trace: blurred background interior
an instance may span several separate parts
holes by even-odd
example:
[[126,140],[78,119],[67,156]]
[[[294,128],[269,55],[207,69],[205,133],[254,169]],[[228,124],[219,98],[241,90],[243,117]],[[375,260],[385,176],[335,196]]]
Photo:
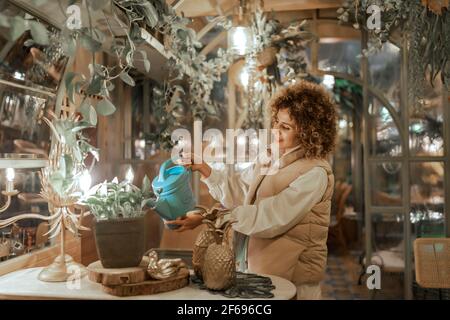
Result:
[[[275,18],[285,25],[294,18],[308,20],[311,30],[319,37],[319,41],[306,44],[301,58],[312,81],[320,82],[334,95],[339,107],[339,133],[336,151],[332,159],[336,182],[329,235],[329,257],[326,278],[322,284],[324,297],[329,299],[408,298],[423,299],[441,297],[449,292],[422,288],[415,281],[413,242],[416,238],[445,237],[449,234],[450,168],[450,127],[448,93],[438,77],[434,86],[427,87],[423,107],[417,111],[408,108],[402,76],[406,66],[400,37],[389,40],[379,52],[369,57],[365,66],[358,57],[366,40],[357,29],[338,23],[336,11],[343,1],[274,1],[265,1],[274,11]],[[65,68],[85,72],[89,54],[80,49],[70,67],[58,43],[52,42],[47,46],[24,46],[31,33],[26,32],[14,42],[9,41],[0,26],[0,153],[30,153],[47,157],[51,141],[48,128],[42,124],[41,116],[47,111],[55,108],[56,96]],[[141,181],[146,173],[151,179],[156,175],[162,162],[169,154],[147,138],[159,129],[154,114],[154,88],[162,88],[167,76],[166,57],[155,48],[147,46],[152,65],[150,74],[140,67],[132,72],[137,85],[133,88],[117,82],[113,100],[120,109],[110,117],[100,117],[98,127],[89,132],[91,142],[101,149],[100,162],[94,171],[93,183],[116,177],[123,178],[131,165],[135,172],[135,181]],[[0,275],[19,267],[45,265],[53,259],[51,251],[56,243],[46,235],[49,225],[39,220],[27,219],[0,230]],[[212,95],[222,108],[217,118],[204,122],[203,129],[216,128],[222,131],[238,126],[245,90],[235,75],[243,72],[238,60],[214,87]],[[21,192],[6,212],[2,213],[2,219],[28,212],[48,214],[46,202],[39,196],[41,186],[38,169],[17,169],[15,182]],[[199,229],[180,234],[166,229],[156,214],[150,211],[147,215],[148,247],[164,249],[167,255],[188,257]],[[192,28],[199,31],[229,7],[227,1],[185,0],[178,5],[177,10],[192,19]],[[48,24],[49,31],[56,34],[63,19],[57,12],[58,0],[43,8],[33,8],[30,1],[1,1],[0,11],[9,15],[37,15]],[[84,230],[82,237],[69,242],[68,251],[85,265],[97,259],[92,233]],[[212,27],[201,40],[209,56],[217,55],[217,49],[228,44],[219,27]],[[367,291],[365,268],[368,264],[378,264],[382,269],[383,291]],[[198,202],[208,207],[215,203],[196,176],[193,183]],[[183,125],[192,130],[192,117],[186,112]],[[107,53],[98,53],[98,59],[104,62],[113,61]],[[5,184],[5,173],[1,171],[0,184]],[[246,165],[238,165],[234,170],[240,170]],[[91,223],[89,216],[85,222],[88,227]],[[215,167],[225,166],[216,162]]]

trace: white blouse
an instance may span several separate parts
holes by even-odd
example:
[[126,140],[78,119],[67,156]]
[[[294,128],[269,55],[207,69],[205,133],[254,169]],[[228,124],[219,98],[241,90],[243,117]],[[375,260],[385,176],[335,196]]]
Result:
[[272,238],[286,232],[302,220],[305,214],[311,210],[313,206],[320,201],[327,188],[328,180],[326,170],[320,167],[315,167],[299,177],[295,180],[284,190],[276,195],[261,200],[258,204],[250,205],[243,205],[250,184],[253,178],[254,165],[239,173],[229,172],[229,170],[220,171],[213,169],[209,177],[200,179],[208,186],[210,194],[225,207],[232,210],[230,217],[234,218],[238,221],[233,225],[233,229],[243,234],[250,236],[250,235],[262,238]]

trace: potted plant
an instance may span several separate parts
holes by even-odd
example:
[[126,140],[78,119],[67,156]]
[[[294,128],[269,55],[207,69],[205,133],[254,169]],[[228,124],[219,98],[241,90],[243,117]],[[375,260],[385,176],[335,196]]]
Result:
[[104,182],[93,187],[89,192],[83,203],[88,206],[95,217],[94,228],[95,240],[98,254],[103,267],[108,268],[118,268],[135,267],[139,265],[145,252],[145,232],[144,217],[146,204],[154,201],[153,194],[150,189],[150,182],[147,176],[145,176],[142,185],[142,190],[132,184],[127,180],[119,183],[116,177],[112,182]]

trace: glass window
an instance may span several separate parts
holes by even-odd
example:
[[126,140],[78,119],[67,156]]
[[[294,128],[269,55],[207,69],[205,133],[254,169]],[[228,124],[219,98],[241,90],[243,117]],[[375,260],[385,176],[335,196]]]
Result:
[[439,75],[436,79],[434,89],[428,80],[425,83],[425,95],[418,108],[412,109],[410,116],[410,125],[409,129],[410,135],[409,140],[410,150],[412,155],[423,156],[442,156],[444,153],[444,136],[443,132],[444,128],[444,103],[442,82]]
[[402,192],[401,183],[401,162],[384,162],[382,163],[372,163],[370,167],[372,194],[372,204],[376,206],[402,206],[402,200],[401,196]]
[[390,102],[397,112],[400,112],[400,70],[401,62],[400,49],[392,43],[388,42],[383,45],[380,51],[372,54],[368,56],[369,70],[369,84],[380,90]]
[[360,59],[356,58],[361,51],[361,44],[359,40],[348,40],[337,42],[324,42],[323,40],[319,43],[318,64],[318,69],[325,71],[331,71],[344,73],[359,77],[360,69]]
[[401,156],[402,150],[400,135],[396,123],[395,123],[391,114],[387,108],[377,99],[373,98],[369,106],[369,113],[371,117],[370,138],[370,150],[372,155],[392,156],[391,157]]
[[411,220],[414,226],[414,230],[417,237],[445,237],[444,210],[444,162],[419,162],[417,163],[412,163],[410,167],[410,174]]

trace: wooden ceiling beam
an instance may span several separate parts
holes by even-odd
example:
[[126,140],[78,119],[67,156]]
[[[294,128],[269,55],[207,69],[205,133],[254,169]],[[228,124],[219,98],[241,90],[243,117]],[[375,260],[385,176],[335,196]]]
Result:
[[[239,5],[239,0],[180,0],[176,1],[166,0],[174,3],[178,12],[183,12],[186,17],[211,16],[220,15],[220,11],[225,12],[231,10],[230,9]],[[324,9],[337,8],[341,6],[343,2],[342,0],[264,0],[264,11],[294,11],[305,10]]]
[[342,0],[264,0],[264,11],[288,11],[307,10],[320,9],[333,8],[337,8],[341,6],[343,2]]

